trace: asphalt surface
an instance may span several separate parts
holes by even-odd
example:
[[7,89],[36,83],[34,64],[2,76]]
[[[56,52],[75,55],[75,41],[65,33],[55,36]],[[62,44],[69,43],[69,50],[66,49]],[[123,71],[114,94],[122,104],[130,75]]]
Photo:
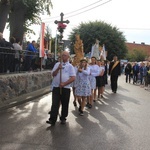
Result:
[[92,109],[85,108],[84,116],[79,116],[78,109],[73,106],[73,95],[70,100],[69,115],[65,125],[60,124],[59,118],[54,127],[45,123],[48,118],[48,111],[50,110],[51,102],[51,93],[50,93],[38,98],[37,97],[31,101],[11,108],[0,111],[0,150],[150,150],[150,90],[146,90],[140,86],[134,85],[131,83],[125,83],[125,77],[123,74],[119,79],[118,86],[119,84],[118,90],[116,94],[112,92],[110,88],[110,84],[106,86],[106,90],[104,94],[104,98],[99,101],[95,102]]

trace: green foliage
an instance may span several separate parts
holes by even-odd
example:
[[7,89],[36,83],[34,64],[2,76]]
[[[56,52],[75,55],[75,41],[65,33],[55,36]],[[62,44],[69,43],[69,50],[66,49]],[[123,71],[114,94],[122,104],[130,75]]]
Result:
[[50,40],[52,35],[51,30],[49,26],[46,26],[45,38],[49,41]]
[[[30,26],[34,24],[40,24],[41,22],[41,20],[40,15],[43,14],[48,13],[46,14],[50,15],[50,9],[52,6],[51,0],[10,0],[10,7],[9,18],[10,32],[10,36],[16,37],[21,39],[23,38],[23,34],[25,33],[28,35],[31,33],[35,34],[34,33],[34,31],[30,29]],[[18,19],[17,21],[17,17],[18,15]]]
[[144,50],[135,49],[131,52],[128,52],[126,56],[126,59],[133,62],[134,61],[139,61],[137,62],[145,60],[146,56],[147,56],[146,52],[142,51]]
[[70,34],[69,38],[73,44],[75,41],[75,34],[78,33],[83,42],[84,46],[84,52],[87,53],[91,51],[92,44],[94,44],[96,39],[98,39],[100,42],[101,47],[104,43],[108,54],[107,59],[110,60],[112,59],[113,55],[117,55],[120,59],[124,57],[127,52],[127,47],[126,49],[125,40],[126,42],[124,35],[123,37],[123,33],[119,31],[120,30],[115,27],[112,27],[111,25],[101,21],[94,21],[96,22],[81,23],[78,27],[74,28]]
[[50,15],[50,7],[52,7],[52,5],[51,0],[19,0],[15,0],[16,3],[20,3],[18,2],[21,1],[24,6],[22,9],[26,9],[26,12],[24,18],[25,16],[25,21],[24,30],[30,32],[29,28],[27,27],[29,27],[33,24],[40,24],[41,22],[40,14],[46,13],[46,14]]

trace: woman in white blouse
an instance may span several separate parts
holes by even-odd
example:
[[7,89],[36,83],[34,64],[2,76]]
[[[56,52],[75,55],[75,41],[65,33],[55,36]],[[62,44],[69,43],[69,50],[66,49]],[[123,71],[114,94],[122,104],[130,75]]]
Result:
[[88,101],[87,106],[88,108],[92,108],[93,102],[94,100],[95,102],[94,95],[94,91],[96,88],[96,76],[100,75],[99,74],[100,69],[98,65],[96,63],[97,59],[96,61],[96,57],[92,56],[94,57],[91,57],[91,62],[89,66],[90,68],[90,76],[89,76],[91,88],[91,94],[89,98],[88,96]]

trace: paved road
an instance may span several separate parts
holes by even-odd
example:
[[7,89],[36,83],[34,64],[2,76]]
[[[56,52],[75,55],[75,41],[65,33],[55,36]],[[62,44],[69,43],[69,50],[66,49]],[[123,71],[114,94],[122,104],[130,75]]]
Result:
[[106,86],[105,97],[99,101],[95,102],[93,109],[85,109],[84,116],[79,116],[77,109],[75,109],[72,103],[74,97],[71,97],[70,107],[69,110],[69,114],[66,125],[61,125],[58,120],[55,126],[50,126],[44,122],[48,119],[48,113],[51,103],[51,94],[46,95],[31,102],[26,103],[0,112],[0,149],[3,150],[150,150],[150,91],[146,91],[145,89],[135,85],[131,84],[125,82],[124,76],[119,77],[119,88],[116,94],[112,93],[109,85]]

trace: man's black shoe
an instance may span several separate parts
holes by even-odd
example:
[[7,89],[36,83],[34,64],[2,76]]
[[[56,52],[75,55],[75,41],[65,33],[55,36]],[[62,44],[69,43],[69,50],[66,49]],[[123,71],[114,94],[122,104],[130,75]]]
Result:
[[55,125],[55,122],[50,120],[47,120],[46,123],[48,124]]
[[61,124],[66,124],[66,120],[61,120]]

